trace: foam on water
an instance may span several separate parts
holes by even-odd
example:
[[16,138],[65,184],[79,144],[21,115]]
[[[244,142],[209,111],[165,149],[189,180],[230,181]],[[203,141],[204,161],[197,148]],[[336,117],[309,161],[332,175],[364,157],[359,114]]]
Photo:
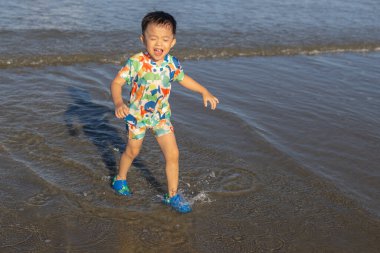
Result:
[[207,192],[203,191],[199,192],[196,196],[192,197],[189,201],[192,205],[196,202],[203,203],[210,203],[215,201],[216,200],[212,200]]
[[[260,47],[244,48],[237,44],[229,48],[225,47],[219,48],[215,47],[205,48],[178,48],[172,51],[179,59],[184,60],[216,59],[225,58],[229,58],[239,56],[249,57],[264,56],[314,55],[322,54],[351,52],[364,53],[380,51],[379,43],[356,43],[354,44],[320,45],[306,46],[279,45],[275,47]],[[94,63],[122,65],[129,56],[137,52],[141,47],[129,47],[129,52],[118,52],[96,51],[84,53],[75,53],[71,52],[59,54],[30,55],[26,54],[18,55],[18,53],[12,55],[6,54],[0,55],[0,68],[35,67],[42,67],[52,65],[66,65],[90,63]],[[41,51],[39,48],[35,50]]]

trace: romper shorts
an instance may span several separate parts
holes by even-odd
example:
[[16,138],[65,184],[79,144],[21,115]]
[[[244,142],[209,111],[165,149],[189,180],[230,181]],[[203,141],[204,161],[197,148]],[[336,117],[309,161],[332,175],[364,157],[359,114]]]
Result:
[[156,138],[165,135],[165,134],[174,133],[174,128],[171,123],[170,119],[161,119],[158,124],[154,126],[144,126],[138,127],[128,122],[126,126],[128,134],[128,138],[130,139],[139,140],[144,138],[146,133],[147,129],[151,129],[151,130]]

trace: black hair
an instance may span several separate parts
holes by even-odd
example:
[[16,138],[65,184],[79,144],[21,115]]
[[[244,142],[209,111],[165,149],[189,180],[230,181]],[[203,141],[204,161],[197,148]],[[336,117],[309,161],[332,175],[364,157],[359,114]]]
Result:
[[143,35],[148,25],[152,23],[154,24],[161,25],[167,25],[171,26],[173,34],[175,35],[176,33],[176,21],[173,16],[168,13],[161,11],[155,11],[153,12],[147,13],[142,20],[141,24],[142,32]]

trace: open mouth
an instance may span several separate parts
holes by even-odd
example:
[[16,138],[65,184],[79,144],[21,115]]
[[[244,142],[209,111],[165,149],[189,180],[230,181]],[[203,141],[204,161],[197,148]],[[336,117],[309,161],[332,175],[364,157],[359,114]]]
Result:
[[164,52],[163,51],[162,49],[156,49],[155,47],[154,52],[156,55],[160,55]]

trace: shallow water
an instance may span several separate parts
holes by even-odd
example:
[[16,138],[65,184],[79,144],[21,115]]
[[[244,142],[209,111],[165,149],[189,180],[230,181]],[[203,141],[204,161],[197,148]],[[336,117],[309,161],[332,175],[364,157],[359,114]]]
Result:
[[376,252],[379,246],[377,236],[380,230],[379,209],[378,159],[377,154],[379,134],[379,95],[377,87],[379,53],[284,57],[236,58],[225,60],[185,61],[183,65],[187,73],[200,81],[218,96],[221,102],[217,111],[203,109],[200,97],[175,84],[172,96],[173,120],[181,153],[180,189],[193,203],[194,212],[187,215],[179,215],[160,204],[160,195],[165,192],[164,160],[152,135],[147,136],[140,156],[134,163],[129,179],[135,196],[131,199],[115,196],[110,187],[110,178],[115,172],[120,154],[125,146],[124,124],[113,116],[108,85],[120,66],[92,64],[37,68],[1,69],[2,98],[1,105],[1,210],[1,231],[0,238],[2,252],[82,252],[86,251],[105,252],[111,249],[122,252],[232,252],[280,251],[287,252],[314,251],[351,252],[361,251]]

